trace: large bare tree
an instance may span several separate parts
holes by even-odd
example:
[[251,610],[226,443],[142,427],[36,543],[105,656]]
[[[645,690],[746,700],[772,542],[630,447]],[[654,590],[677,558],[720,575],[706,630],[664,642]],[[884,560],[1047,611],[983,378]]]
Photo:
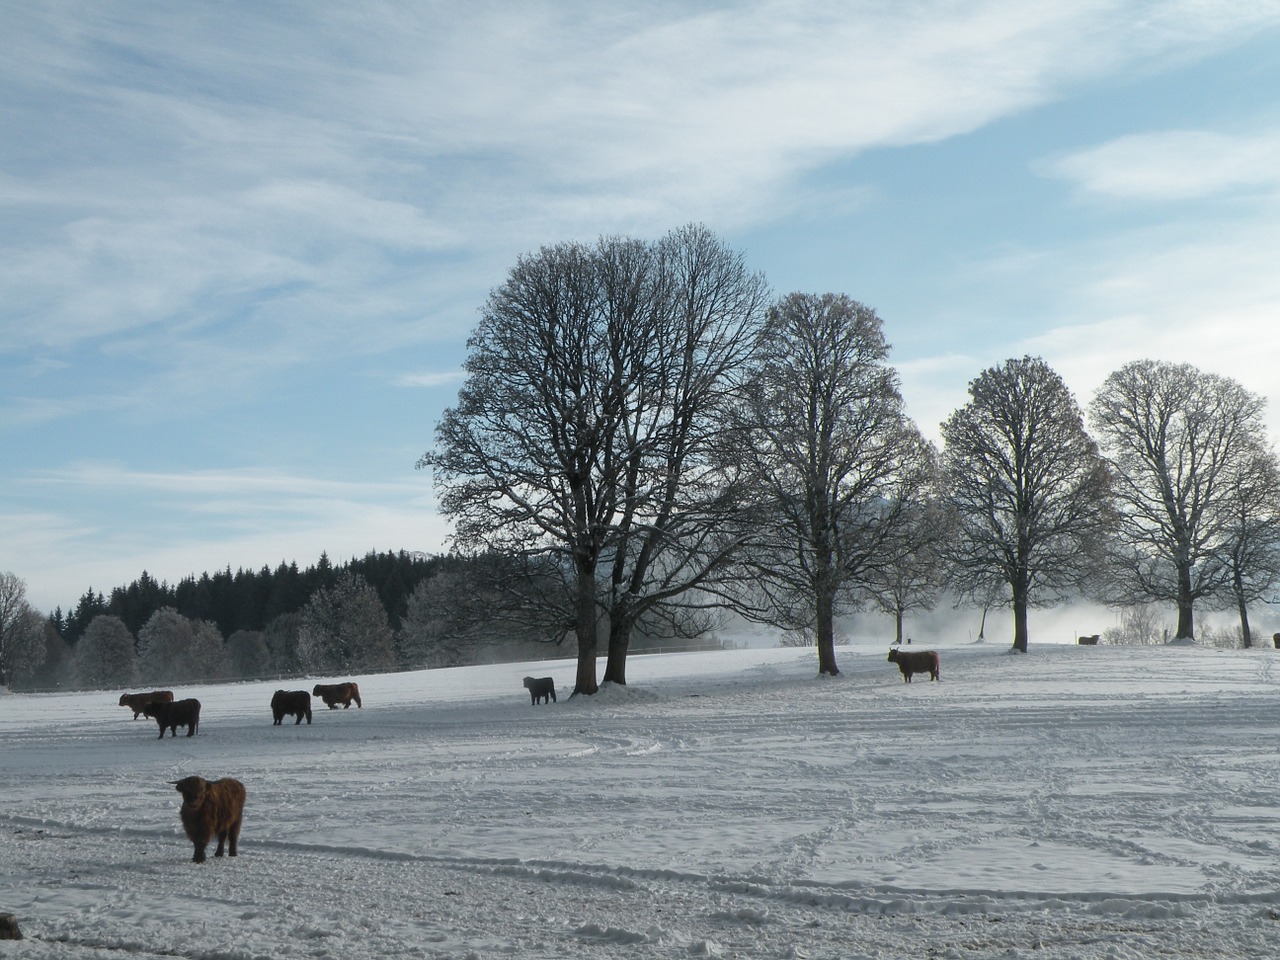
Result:
[[1241,456],[1238,469],[1228,484],[1228,506],[1230,518],[1225,541],[1225,561],[1230,577],[1230,595],[1238,614],[1243,645],[1251,648],[1253,641],[1248,612],[1250,604],[1267,599],[1280,581],[1280,465],[1275,450],[1269,447],[1257,447]]
[[455,521],[454,543],[464,551],[552,557],[569,571],[568,593],[578,646],[577,693],[595,693],[600,623],[610,624],[605,680],[623,683],[631,628],[663,605],[699,602],[735,545],[720,520],[730,476],[722,466],[719,417],[749,351],[768,296],[764,280],[702,226],[687,226],[652,244],[625,238],[602,238],[592,246],[566,242],[520,258],[504,284],[493,291],[468,345],[467,382],[436,428],[436,446],[418,462],[434,470],[443,512]]
[[1241,477],[1247,458],[1265,445],[1262,416],[1266,402],[1228,377],[1206,373],[1190,365],[1140,359],[1111,374],[1098,390],[1091,405],[1091,422],[1114,469],[1116,497],[1120,512],[1113,562],[1111,600],[1119,604],[1146,600],[1175,603],[1179,615],[1175,639],[1194,639],[1194,607],[1199,600],[1220,602],[1232,579],[1228,544],[1233,534],[1237,501],[1233,494],[1233,483]]
[[970,400],[943,423],[943,493],[955,511],[956,533],[947,550],[952,585],[960,595],[1010,605],[1014,616],[1014,650],[1027,652],[1029,607],[1057,603],[1071,590],[1087,583],[1096,570],[1109,522],[1109,474],[1094,442],[1085,431],[1082,414],[1061,377],[1040,358],[1011,359],[985,371],[969,384]]
[[0,685],[10,685],[16,680],[20,682],[30,678],[44,661],[44,619],[26,599],[26,582],[11,571],[0,571]]
[[864,596],[873,572],[887,569],[909,549],[909,511],[927,496],[933,479],[933,450],[905,414],[895,371],[885,363],[888,351],[880,319],[872,309],[843,295],[793,293],[772,308],[759,338],[757,367],[747,386],[742,410],[740,450],[756,493],[759,527],[746,558],[765,603],[748,614],[790,629],[813,631],[821,674],[837,675],[833,619]]

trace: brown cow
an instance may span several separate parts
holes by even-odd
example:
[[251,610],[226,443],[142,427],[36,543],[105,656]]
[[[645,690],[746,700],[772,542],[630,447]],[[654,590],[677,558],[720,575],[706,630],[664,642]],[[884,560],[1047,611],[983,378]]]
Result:
[[349,709],[350,704],[354,701],[358,708],[362,708],[362,704],[357,683],[348,681],[336,684],[316,684],[312,692],[313,696],[319,697],[331,710],[336,709],[338,704],[342,704],[344,709]]
[[532,705],[536,705],[541,701],[548,704],[557,700],[553,678],[549,677],[542,678],[526,677],[523,680],[523,686],[530,692]]
[[185,798],[179,812],[185,830],[194,847],[193,862],[201,863],[206,861],[205,850],[212,837],[217,836],[218,842],[214,857],[224,856],[224,845],[228,846],[227,855],[236,858],[246,792],[243,784],[234,778],[224,778],[210,782],[198,776],[189,776],[178,781],[169,781]]
[[311,695],[304,690],[293,691],[277,690],[270,701],[275,725],[281,725],[285,715],[292,715],[296,717],[295,725],[299,725],[304,717],[309,725],[312,721]]
[[145,715],[156,720],[159,726],[159,739],[163,739],[166,728],[170,730],[172,736],[176,738],[176,728],[181,725],[188,728],[187,737],[195,736],[198,727],[201,704],[198,699],[189,698],[172,703],[162,702],[147,704],[144,708]]
[[157,690],[149,692],[132,694],[126,693],[121,695],[119,705],[131,708],[133,712],[133,719],[137,719],[143,713],[143,709],[148,703],[165,702],[173,702],[174,698],[173,692],[168,690]]
[[906,652],[896,648],[890,648],[888,657],[888,661],[897,663],[905,682],[910,682],[914,672],[929,672],[932,681],[940,680],[940,662],[938,654],[932,651]]
[[1082,636],[1078,637],[1077,642],[1078,645],[1098,645],[1100,639],[1100,635],[1094,635],[1090,636]]

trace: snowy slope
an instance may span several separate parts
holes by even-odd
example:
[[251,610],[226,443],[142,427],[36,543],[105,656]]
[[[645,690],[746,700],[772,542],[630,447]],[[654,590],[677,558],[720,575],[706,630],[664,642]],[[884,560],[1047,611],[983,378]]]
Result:
[[[903,684],[881,645],[839,648],[840,678],[818,678],[813,650],[769,649],[632,658],[628,688],[567,700],[574,664],[564,661],[359,677],[365,708],[316,712],[313,725],[273,727],[268,703],[277,683],[179,689],[205,704],[198,737],[156,740],[156,725],[116,705],[118,692],[0,697],[0,909],[15,913],[29,939],[3,947],[5,957],[602,957],[1272,957],[1280,928],[1277,720],[1280,650],[1036,646],[1024,657],[993,644],[942,647],[942,682]],[[194,865],[177,819],[178,795],[164,782],[192,773],[243,779],[249,793],[240,857]],[[533,708],[519,681],[527,673],[555,676],[561,700]]]

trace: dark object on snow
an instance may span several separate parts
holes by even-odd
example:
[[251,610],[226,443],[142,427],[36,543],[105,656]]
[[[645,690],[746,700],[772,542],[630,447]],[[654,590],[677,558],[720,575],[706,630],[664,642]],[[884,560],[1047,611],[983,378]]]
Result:
[[537,705],[541,701],[549,703],[557,700],[553,678],[549,677],[542,678],[524,677],[523,686],[530,691],[532,705]]
[[9,913],[0,913],[0,940],[19,940],[24,939],[19,928],[16,916]]
[[236,857],[246,792],[243,783],[233,778],[224,778],[210,782],[199,776],[190,776],[178,781],[169,781],[185,798],[179,812],[185,831],[194,846],[193,862],[201,863],[206,860],[205,850],[210,841],[216,834],[218,841],[214,857],[223,857],[225,843],[229,857]]
[[362,704],[359,692],[358,686],[354,681],[328,685],[316,684],[312,692],[313,696],[320,697],[329,709],[336,709],[338,703],[342,704],[344,709],[348,709],[352,701],[356,702],[357,707],[362,709]]
[[1090,636],[1082,636],[1078,637],[1077,642],[1078,645],[1098,645],[1100,639],[1100,635],[1094,635]]
[[296,716],[295,725],[299,725],[304,717],[309,725],[312,721],[311,695],[304,690],[294,691],[277,690],[272,697],[271,706],[275,725],[281,725],[285,715]]
[[890,648],[887,661],[897,663],[905,682],[911,682],[912,674],[918,672],[929,672],[931,681],[940,680],[940,662],[938,654],[932,651],[904,652],[898,649]]
[[1280,633],[1273,634],[1273,643],[1275,648],[1280,649]]
[[188,728],[187,737],[196,735],[201,705],[199,699],[190,698],[171,703],[163,702],[152,703],[143,707],[145,715],[156,720],[159,726],[159,739],[163,739],[166,728],[176,738],[176,728],[181,725]]
[[133,694],[126,693],[121,695],[119,705],[128,707],[133,710],[133,719],[137,719],[143,712],[143,708],[150,703],[167,702],[171,703],[174,699],[173,691],[166,690],[158,690],[149,692]]

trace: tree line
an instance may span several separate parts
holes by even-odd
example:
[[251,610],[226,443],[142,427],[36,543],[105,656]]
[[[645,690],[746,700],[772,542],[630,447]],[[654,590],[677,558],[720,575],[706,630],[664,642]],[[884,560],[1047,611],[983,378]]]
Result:
[[842,294],[771,296],[764,279],[705,227],[690,224],[655,242],[604,236],[594,244],[562,243],[523,256],[490,296],[468,345],[467,378],[418,466],[432,471],[457,552],[505,558],[481,593],[490,615],[577,638],[576,693],[596,692],[598,648],[607,653],[603,680],[623,684],[630,638],[641,622],[680,634],[722,609],[814,637],[821,673],[836,674],[833,618],[868,603],[901,618],[946,591],[958,600],[1012,609],[1014,649],[1027,650],[1029,609],[1084,595],[1120,606],[1142,602],[1167,603],[1178,611],[1177,639],[1194,639],[1196,606],[1236,607],[1245,645],[1251,641],[1248,612],[1280,580],[1280,469],[1263,427],[1264,400],[1229,379],[1185,365],[1139,359],[1110,374],[1085,414],[1058,374],[1038,357],[1010,358],[971,381],[968,402],[942,423],[942,449],[934,449],[906,414],[881,321],[872,309]]
[[[726,611],[813,639],[821,674],[838,674],[834,621],[852,610],[871,606],[894,617],[899,640],[907,613],[949,600],[1012,610],[1014,649],[1027,651],[1029,609],[1084,596],[1127,610],[1158,603],[1177,611],[1176,639],[1194,639],[1197,609],[1236,609],[1243,644],[1251,644],[1250,611],[1280,584],[1280,466],[1263,424],[1264,400],[1232,380],[1188,365],[1136,359],[1110,374],[1085,410],[1042,357],[1010,358],[983,371],[969,383],[968,400],[941,424],[941,449],[927,440],[906,412],[880,316],[844,293],[772,295],[764,278],[704,226],[689,224],[654,242],[618,237],[549,246],[521,257],[487,301],[468,344],[465,381],[417,466],[432,471],[442,511],[454,525],[450,556],[373,555],[346,568],[219,573],[167,587],[145,577],[107,598],[89,592],[68,616],[44,624],[45,645],[73,644],[76,683],[197,670],[207,679],[253,668],[281,673],[367,670],[471,662],[525,645],[573,640],[577,655],[575,693],[598,690],[597,655],[604,650],[604,682],[626,684],[627,656],[637,642],[702,637]],[[19,637],[33,633],[31,612],[0,597],[0,664],[17,677]]]

